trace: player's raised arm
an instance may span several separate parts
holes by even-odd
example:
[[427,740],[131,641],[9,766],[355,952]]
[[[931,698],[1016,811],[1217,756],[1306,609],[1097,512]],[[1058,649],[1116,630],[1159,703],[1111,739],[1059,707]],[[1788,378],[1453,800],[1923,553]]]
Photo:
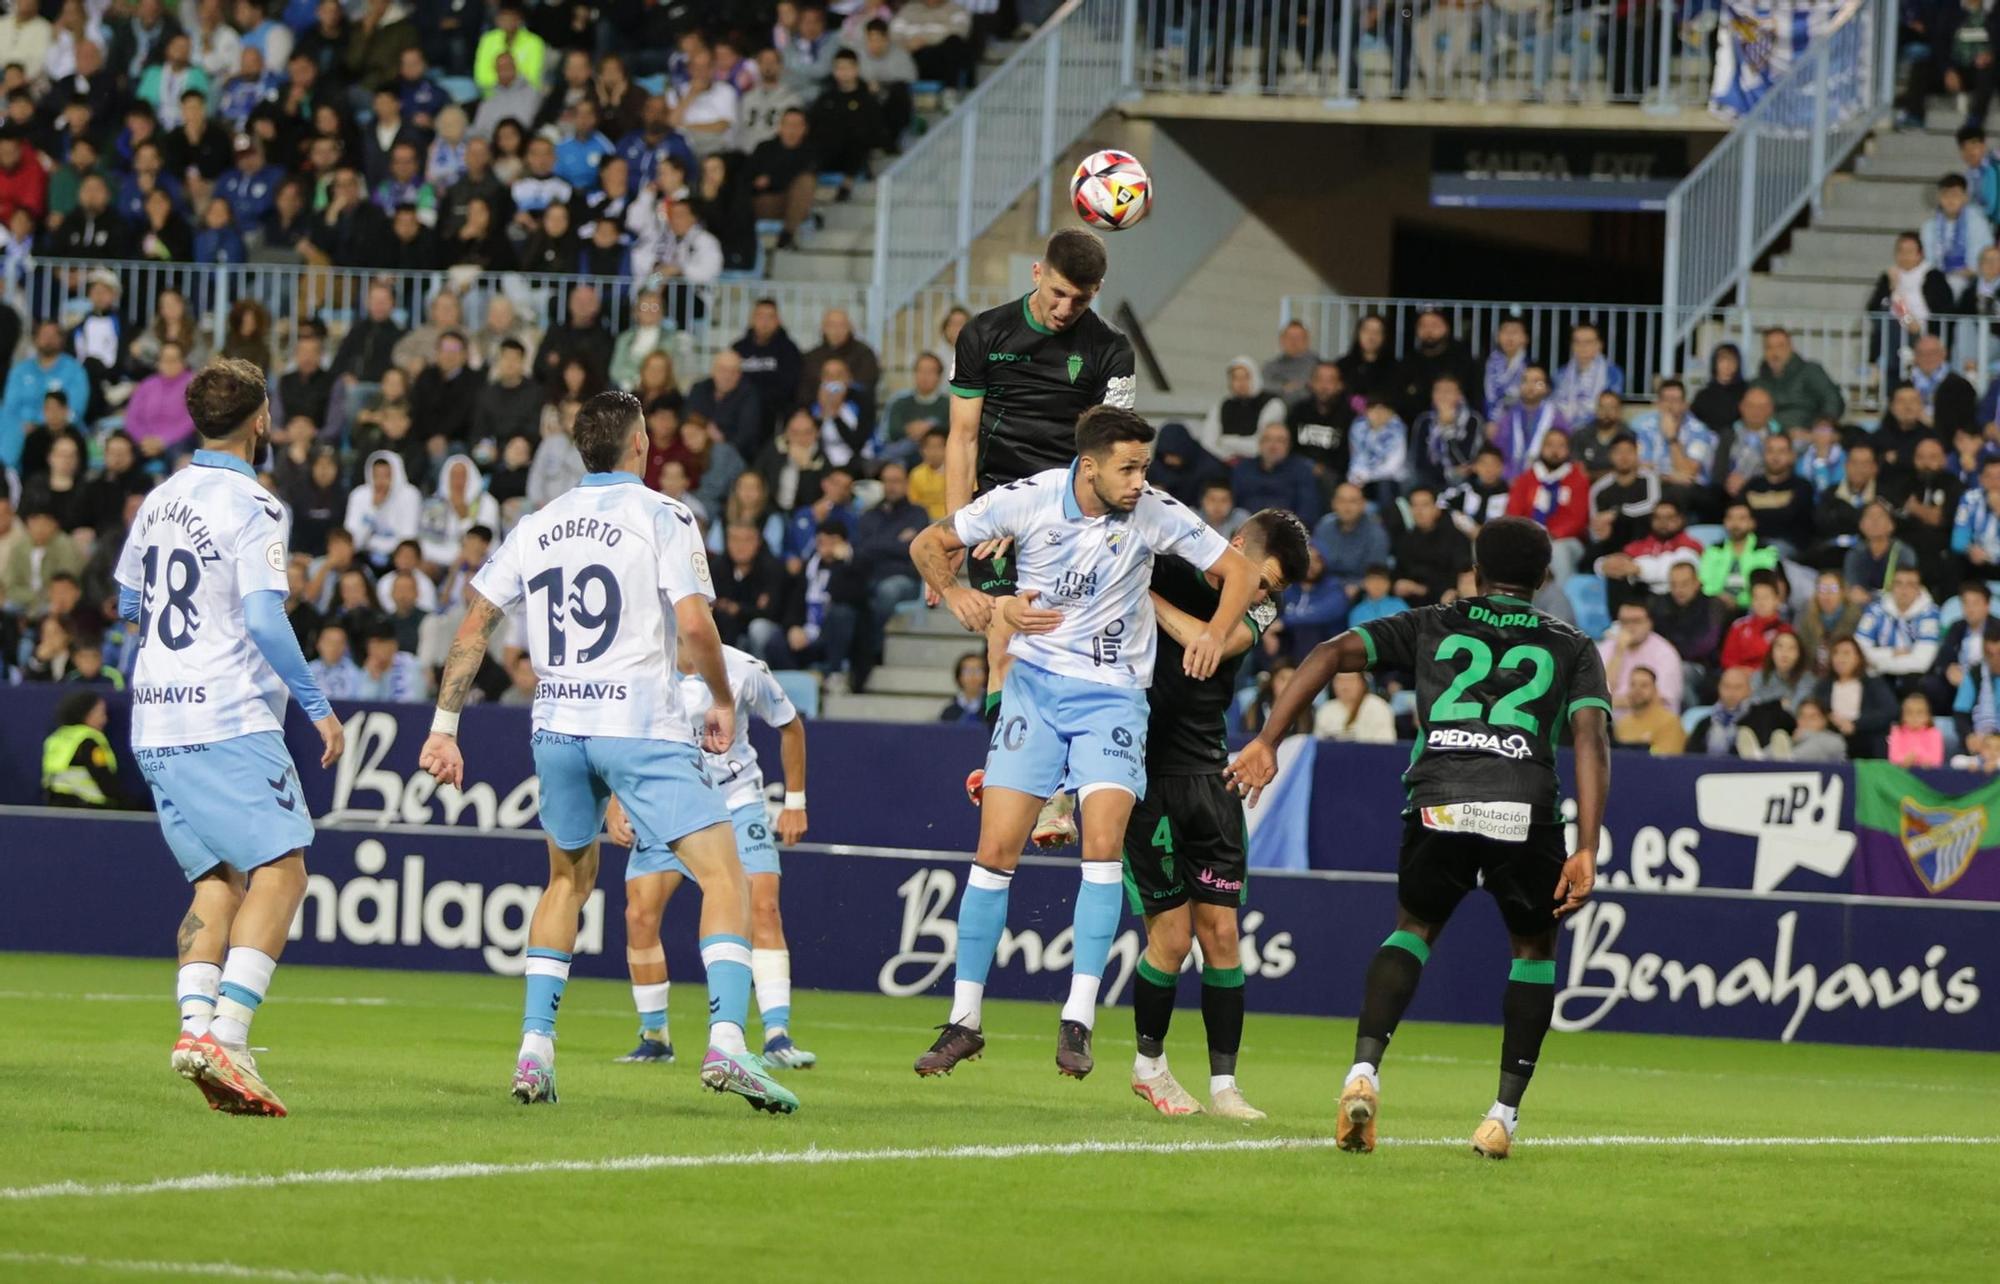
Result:
[[1560,918],[1580,907],[1593,891],[1598,846],[1608,795],[1611,765],[1607,710],[1595,702],[1582,707],[1573,707],[1571,717],[1574,747],[1578,837],[1576,851],[1566,860],[1556,890],[1556,917]]
[[420,753],[419,765],[441,783],[463,786],[463,760],[456,739],[460,715],[492,636],[504,617],[502,610],[475,588],[466,588],[466,611],[445,659],[431,732]]
[[927,586],[969,632],[984,633],[990,621],[993,602],[987,596],[957,582],[952,558],[968,546],[956,527],[957,517],[955,513],[921,531],[911,543],[910,554],[913,564]]
[[1260,733],[1230,763],[1224,772],[1231,785],[1246,796],[1246,804],[1254,808],[1263,788],[1276,776],[1275,748],[1285,729],[1293,724],[1298,715],[1331,680],[1336,673],[1366,671],[1374,657],[1373,647],[1362,632],[1350,629],[1315,647],[1297,669],[1292,682],[1277,697]]
[[1203,680],[1213,674],[1223,655],[1224,643],[1234,626],[1239,625],[1261,583],[1260,572],[1247,558],[1233,548],[1225,548],[1222,556],[1205,569],[1210,573],[1221,577],[1220,598],[1216,612],[1191,643],[1184,644],[1184,671],[1190,676]]
[[[1156,591],[1151,596],[1159,627],[1181,647],[1186,648],[1207,627],[1204,622],[1175,606]],[[1247,652],[1255,642],[1256,636],[1249,623],[1247,615],[1239,619],[1222,641],[1221,659],[1226,660],[1237,658]]]

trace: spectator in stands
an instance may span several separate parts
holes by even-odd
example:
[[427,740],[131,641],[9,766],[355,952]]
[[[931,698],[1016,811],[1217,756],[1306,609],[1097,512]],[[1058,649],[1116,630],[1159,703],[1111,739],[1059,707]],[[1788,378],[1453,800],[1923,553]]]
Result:
[[[1426,309],[1417,315],[1413,344],[1395,370],[1392,403],[1398,415],[1407,423],[1430,406],[1432,386],[1439,377],[1450,374],[1462,387],[1473,386],[1480,376],[1479,368],[1464,343],[1454,336],[1443,313],[1435,309]],[[1356,394],[1365,398],[1373,394],[1356,389]]]
[[1982,462],[1979,473],[1979,485],[1966,490],[1955,514],[1951,542],[1952,551],[1963,556],[1976,575],[1981,573],[1976,568],[2000,565],[2000,457],[1989,457]]
[[377,614],[367,623],[362,632],[365,649],[353,695],[353,699],[406,703],[421,702],[430,699],[429,683],[416,657],[400,649],[395,626],[389,619]]
[[[1978,481],[1980,470],[1986,458],[2000,455],[2000,451],[1979,430],[1967,428],[1953,435],[1952,453],[1948,461],[1948,470],[1964,486],[1973,485]],[[2000,393],[2000,379],[1988,391]]]
[[[924,509],[934,522],[945,517],[946,494],[944,479],[948,441],[948,429],[936,428],[927,433],[921,444],[922,460],[910,473],[911,499]],[[1226,482],[1212,483],[1226,487]],[[1208,514],[1205,500],[1204,515]]]
[[[943,366],[934,354],[922,353],[914,362],[913,387],[891,398],[882,418],[882,425],[876,439],[876,458],[885,461],[893,459],[911,468],[920,460],[922,439],[934,428],[948,428],[951,397],[943,386]],[[1154,467],[1159,468],[1160,460],[1156,457]]]
[[751,86],[740,93],[737,140],[740,147],[753,154],[764,142],[776,137],[784,114],[789,111],[803,109],[804,103],[799,93],[786,79],[784,56],[778,49],[766,47],[755,55],[756,74]]
[[791,580],[789,601],[783,613],[784,633],[773,638],[765,657],[774,669],[816,668],[830,692],[864,687],[867,660],[853,651],[861,615],[868,603],[866,581],[848,539],[849,526],[847,517],[834,513],[817,527],[809,555]]
[[749,328],[732,347],[741,359],[742,377],[756,392],[765,419],[759,436],[768,435],[778,419],[794,404],[797,391],[801,387],[802,359],[798,348],[783,326],[775,299],[763,298],[754,303]]
[[1199,497],[1198,507],[1204,522],[1227,540],[1249,519],[1250,514],[1236,505],[1228,482],[1219,476],[1204,486]]
[[1723,516],[1724,540],[1705,549],[1699,565],[1702,593],[1734,602],[1739,607],[1749,607],[1749,578],[1758,571],[1781,569],[1779,550],[1759,542],[1753,510],[1741,499],[1727,505]]
[[1467,480],[1442,492],[1439,497],[1440,504],[1457,528],[1469,538],[1476,536],[1478,528],[1494,517],[1504,515],[1512,490],[1504,474],[1504,456],[1499,448],[1489,443],[1479,448],[1473,459],[1472,474]]
[[[1818,495],[1813,518],[1815,545],[1803,560],[1818,568],[1841,565],[1857,540],[1863,511],[1882,497],[1876,454],[1872,441],[1856,441],[1853,451],[1842,451],[1839,480]],[[1815,425],[1815,448],[1821,430]]]
[[1630,681],[1635,668],[1651,673],[1655,697],[1671,712],[1680,712],[1683,686],[1683,666],[1681,656],[1670,641],[1655,631],[1651,614],[1644,603],[1629,600],[1617,608],[1615,627],[1598,645],[1613,699],[1614,713],[1623,714],[1632,704]]
[[1753,386],[1770,394],[1773,419],[1784,428],[1807,427],[1819,417],[1841,420],[1845,411],[1844,397],[1822,366],[1797,354],[1788,331],[1781,327],[1770,327],[1763,332],[1763,358]]
[[808,137],[808,120],[804,110],[794,107],[783,111],[775,135],[757,144],[747,168],[753,214],[759,220],[780,220],[784,226],[778,241],[778,249],[794,249],[799,228],[811,213],[819,167],[819,153]]
[[24,637],[20,677],[30,682],[61,682],[70,676],[75,633],[72,623],[62,616],[52,612],[30,623],[26,631],[36,640],[31,648]]
[[697,47],[687,58],[687,82],[683,85],[668,85],[668,122],[683,135],[696,157],[736,150],[734,134],[739,113],[739,96],[735,86],[715,80],[713,53],[705,47]]
[[918,77],[951,88],[966,88],[971,84],[975,62],[972,44],[972,22],[970,14],[954,0],[911,0],[899,8],[890,27],[890,37],[913,57]]
[[175,30],[167,34],[160,59],[148,65],[136,88],[136,97],[151,108],[157,117],[165,118],[177,112],[183,92],[197,92],[206,99],[212,89],[207,72],[192,62],[192,44],[185,33]]
[[1266,425],[1260,434],[1257,454],[1239,461],[1232,474],[1231,487],[1240,505],[1253,512],[1269,506],[1294,512],[1307,521],[1316,521],[1324,510],[1324,502],[1311,465],[1303,458],[1292,453],[1291,434],[1283,423]]
[[1461,484],[1472,474],[1473,458],[1486,440],[1483,419],[1466,403],[1464,392],[1455,377],[1441,376],[1433,383],[1430,407],[1419,415],[1412,426],[1412,442],[1422,448],[1415,475],[1420,483],[1440,488]]
[[[1983,581],[1971,580],[1962,585],[1958,593],[1961,615],[1941,635],[1938,651],[1922,688],[1936,710],[1943,712],[1969,713],[1973,687],[1968,685],[1968,677],[1979,674],[1983,661],[1985,644],[2000,639],[2000,622],[1991,613],[1991,590]],[[1967,693],[1961,705],[1960,692]]]
[[418,535],[426,570],[434,577],[448,567],[462,546],[466,533],[476,527],[495,530],[501,525],[498,504],[485,490],[485,477],[470,455],[454,454],[443,460],[434,496],[424,502],[420,517]]
[[1888,591],[1876,597],[1865,610],[1855,636],[1861,646],[1870,673],[1897,681],[1904,690],[1915,690],[1937,656],[1942,630],[1938,608],[1922,585],[1918,567],[1906,564],[1893,571]]
[[1817,578],[1812,599],[1798,614],[1798,634],[1808,662],[1815,671],[1823,671],[1827,664],[1832,643],[1844,637],[1854,636],[1859,624],[1866,598],[1849,594],[1838,571],[1822,571]]
[[[126,527],[125,515],[128,499],[135,496],[143,497],[153,484],[151,475],[142,467],[138,450],[127,430],[119,429],[106,434],[102,444],[102,467],[88,482],[88,506],[92,515],[89,523],[98,533],[100,547]],[[0,566],[4,566],[4,554],[0,552]],[[296,543],[297,537],[295,521],[294,537]]]
[[1977,261],[1984,249],[1994,241],[1993,230],[1984,212],[1972,204],[1964,175],[1957,173],[1947,173],[1939,179],[1937,186],[1937,206],[1921,228],[1921,241],[1925,258],[1944,274],[1955,297],[1973,282]]
[[1748,387],[1744,377],[1740,350],[1732,343],[1719,344],[1710,354],[1709,379],[1695,395],[1688,410],[1695,419],[1717,433],[1736,422],[1740,414],[1740,402]]
[[1386,320],[1378,314],[1368,314],[1357,323],[1349,349],[1337,362],[1343,385],[1351,397],[1360,399],[1359,404],[1365,404],[1365,398],[1378,390],[1394,388],[1395,361],[1388,345],[1388,329]]
[[827,31],[827,15],[817,4],[799,7],[796,30],[783,41],[782,52],[788,82],[805,100],[815,97],[830,74],[833,59],[839,44],[837,35]]
[[1922,238],[1915,232],[1903,232],[1896,237],[1893,263],[1876,280],[1863,310],[1872,315],[1887,314],[1891,318],[1873,329],[1868,360],[1875,364],[1886,363],[1886,382],[1896,382],[1899,349],[1925,330],[1934,317],[1965,309],[1956,308],[1952,284],[1926,255]]
[[811,130],[824,166],[842,177],[835,201],[851,200],[855,181],[868,176],[870,152],[892,142],[876,99],[861,81],[858,59],[852,51],[843,49],[834,56],[830,80],[811,107]]
[[1362,577],[1361,591],[1352,604],[1348,618],[1349,626],[1353,627],[1410,610],[1410,604],[1393,594],[1393,577],[1390,567],[1383,562],[1366,567]]
[[1849,758],[1879,757],[1884,739],[1897,713],[1897,698],[1887,682],[1868,674],[1864,653],[1856,638],[1845,638],[1831,644],[1828,676],[1821,681],[1814,698],[1826,711],[1828,724],[1846,740]]
[[983,652],[968,651],[958,657],[953,666],[954,694],[938,715],[938,722],[983,726],[987,678],[987,662]]
[[53,250],[58,257],[91,260],[113,260],[131,257],[131,248],[125,221],[112,207],[112,189],[106,177],[99,173],[87,173],[79,183],[76,211],[64,218],[54,237]]
[[35,223],[40,223],[48,211],[48,172],[40,155],[17,126],[9,123],[0,126],[0,222],[11,222],[16,211],[25,211]]
[[1449,521],[1443,519],[1434,490],[1420,485],[1407,494],[1408,523],[1393,538],[1394,565],[1397,573],[1390,587],[1395,595],[1414,606],[1432,605],[1454,592],[1460,576],[1472,565],[1470,540]]
[[1761,757],[1764,745],[1781,732],[1788,749],[1791,730],[1796,726],[1793,716],[1774,701],[1755,705],[1749,700],[1753,677],[1748,669],[1732,667],[1721,672],[1716,700],[1690,730],[1687,742],[1690,751],[1715,756],[1740,756],[1753,759]]
[[53,577],[64,574],[76,578],[84,569],[84,559],[71,537],[62,530],[54,513],[48,507],[23,504],[20,514],[27,538],[13,544],[4,571],[5,604],[17,613],[31,614],[47,606],[47,587]]
[[1621,714],[1613,724],[1613,741],[1621,747],[1646,749],[1655,756],[1679,756],[1686,748],[1686,734],[1679,717],[1658,698],[1656,674],[1642,664],[1632,667],[1627,677],[1626,701]]
[[1825,494],[1838,486],[1846,474],[1846,451],[1839,441],[1839,426],[1830,420],[1821,419],[1815,422],[1808,437],[1804,439],[1797,458],[1796,470],[1812,489],[1817,504]]
[[1782,556],[1794,556],[1809,547],[1813,540],[1814,493],[1810,484],[1797,474],[1795,453],[1789,437],[1779,433],[1763,438],[1763,471],[1745,484],[1741,495],[1753,512],[1759,538],[1777,548]]
[[502,121],[511,120],[524,127],[539,111],[541,96],[537,82],[521,76],[517,60],[512,55],[502,54],[495,59],[493,84],[488,87],[475,111],[470,131],[473,138],[491,140]]
[[1805,650],[1796,633],[1787,628],[1772,635],[1769,648],[1754,680],[1751,697],[1753,703],[1774,701],[1795,715],[1799,702],[1811,697],[1817,686],[1818,672],[1807,660]]
[[1903,698],[1900,721],[1890,730],[1887,746],[1887,757],[1892,764],[1906,769],[1943,767],[1945,754],[1942,732],[1935,724],[1930,705],[1921,693],[1913,693]]
[[1623,370],[1605,355],[1601,334],[1594,325],[1580,324],[1572,329],[1570,337],[1570,358],[1556,374],[1552,399],[1556,415],[1569,425],[1583,424],[1595,414],[1601,394],[1608,392],[1622,395],[1626,389]]
[[531,509],[539,509],[576,485],[584,476],[585,468],[570,431],[581,403],[591,394],[584,392],[579,377],[585,373],[581,360],[573,360],[565,366],[566,392],[559,401],[544,407],[540,428],[540,440],[535,449],[527,480],[526,497]]
[[519,340],[510,337],[500,342],[490,367],[490,376],[479,390],[477,397],[477,421],[482,435],[504,446],[510,440],[539,441],[540,391],[527,378],[527,349]]
[[48,471],[51,448],[57,440],[67,438],[77,449],[80,457],[88,453],[89,441],[72,421],[66,394],[59,389],[52,389],[44,399],[43,423],[29,431],[23,443],[18,473],[21,481],[27,482]]
[[62,327],[52,320],[44,320],[34,328],[33,351],[27,359],[15,361],[7,374],[4,396],[0,396],[0,466],[18,469],[28,429],[43,422],[46,395],[52,391],[62,391],[72,412],[84,417],[90,404],[90,381],[82,363],[65,351]]
[[93,518],[85,483],[84,450],[73,437],[57,435],[48,446],[46,470],[25,480],[22,490],[23,507],[46,509],[54,515],[60,528],[71,535],[83,530],[79,552],[88,551]]
[[1567,436],[1568,423],[1557,410],[1551,395],[1547,372],[1538,365],[1530,364],[1525,368],[1519,386],[1517,400],[1502,411],[1489,427],[1489,435],[1502,452],[1504,477],[1511,482],[1528,472],[1541,453],[1543,443],[1550,433],[1560,432]]
[[1763,663],[1775,634],[1791,630],[1780,614],[1784,599],[1783,578],[1774,572],[1760,572],[1751,579],[1750,610],[1731,625],[1724,638],[1720,660],[1725,668],[1741,668],[1753,671]]
[[758,389],[744,378],[743,360],[733,348],[716,353],[711,360],[709,377],[698,381],[689,389],[686,412],[706,418],[738,454],[746,460],[756,458],[763,453],[768,439],[768,418],[759,398]]
[[724,564],[717,580],[715,614],[724,642],[764,655],[782,632],[781,618],[790,596],[786,571],[769,546],[745,494],[753,490],[761,497],[761,479],[748,472],[732,494],[722,547]]
[[1489,420],[1497,418],[1505,409],[1518,401],[1520,383],[1529,363],[1527,328],[1519,317],[1510,315],[1503,318],[1496,328],[1493,344],[1486,361],[1479,393],[1483,417]]
[[[1357,414],[1355,401],[1345,389],[1339,365],[1324,361],[1316,364],[1309,378],[1308,392],[1287,409],[1285,421],[1291,434],[1294,451],[1309,462],[1323,494],[1346,478],[1350,462],[1349,433]],[[1230,456],[1214,446],[1226,459]]]
[[334,618],[322,622],[315,643],[315,659],[307,666],[329,700],[351,700],[357,698],[361,675],[359,666],[353,661],[346,625],[342,619]]
[[1293,319],[1282,328],[1278,339],[1279,353],[1264,364],[1260,374],[1260,385],[1263,391],[1273,394],[1289,405],[1307,395],[1311,378],[1322,359],[1312,350],[1310,333],[1302,322]]
[[1889,408],[1879,422],[1871,440],[1877,451],[1883,475],[1893,482],[1908,473],[1913,466],[1914,449],[1919,442],[1934,435],[1924,418],[1920,396],[1911,384],[1904,383],[1896,386],[1890,396]]
[[[9,14],[0,18],[0,56],[9,65],[19,64],[30,81],[42,75],[54,34],[51,23],[40,15],[40,0],[17,0]],[[58,721],[60,725],[82,722],[81,717]]]
[[186,406],[186,391],[194,373],[185,364],[183,351],[177,342],[160,344],[157,370],[136,386],[126,407],[125,428],[148,459],[177,459],[192,449],[194,426]]
[[891,152],[900,151],[899,139],[910,126],[914,114],[911,91],[912,83],[919,78],[916,66],[908,51],[891,43],[889,21],[879,17],[867,21],[859,47],[851,46],[857,54],[859,75],[868,92],[875,98],[882,116],[887,147]]
[[1935,595],[1951,593],[1961,578],[1962,566],[1950,554],[1951,525],[1964,488],[1947,466],[1943,444],[1933,438],[1919,442],[1913,452],[1915,467],[1903,487],[1902,502],[1898,511],[1898,532],[1916,553],[1927,584]]
[[1397,739],[1394,715],[1388,702],[1368,688],[1366,677],[1358,673],[1343,673],[1336,676],[1332,684],[1331,697],[1320,703],[1314,712],[1312,733],[1316,738],[1354,743],[1393,744]]
[[1746,391],[1739,405],[1739,418],[1721,433],[1718,446],[1723,488],[1730,497],[1740,496],[1747,483],[1762,471],[1764,464],[1763,443],[1767,437],[1785,434],[1784,425],[1776,418],[1775,405],[1770,393],[1760,386],[1754,386]]
[[411,571],[396,571],[384,581],[390,601],[386,619],[393,632],[398,650],[414,657],[418,652],[424,623],[428,615],[418,604],[418,573]]
[[870,597],[870,645],[865,654],[878,659],[883,653],[884,631],[897,606],[921,597],[921,583],[910,560],[909,543],[929,524],[928,516],[908,498],[907,471],[902,464],[892,461],[883,465],[877,476],[882,488],[882,499],[859,517],[855,542],[855,555],[866,576]]
[[1850,598],[1865,606],[1892,587],[1893,578],[1900,568],[1920,572],[1920,564],[1916,554],[1907,544],[1895,538],[1895,522],[1893,511],[1887,503],[1878,499],[1864,507],[1857,521],[1858,535],[1843,561],[1842,572]]
[[1387,563],[1390,556],[1389,537],[1379,518],[1368,509],[1363,489],[1352,483],[1343,483],[1334,492],[1332,510],[1313,527],[1313,544],[1324,560],[1326,578],[1341,587],[1350,603],[1360,595],[1368,567]]
[[1652,515],[1662,496],[1658,477],[1641,469],[1636,437],[1620,428],[1607,453],[1608,470],[1589,487],[1590,542],[1599,557],[1607,550],[1619,550],[1646,536],[1650,528]]
[[1659,383],[1654,409],[1632,419],[1631,428],[1639,442],[1641,464],[1659,475],[1665,493],[1673,494],[1685,507],[1696,490],[1710,483],[1717,441],[1715,432],[1697,418],[1689,409],[1683,381],[1671,378]]
[[1922,421],[1947,438],[1961,426],[1973,423],[1978,394],[1967,380],[1953,370],[1947,360],[1944,342],[1934,334],[1926,334],[1915,340],[1911,367],[1906,377],[1922,401]]
[[293,518],[291,547],[295,551],[317,556],[326,551],[330,532],[343,521],[349,490],[340,484],[339,455],[330,447],[317,447],[313,451],[307,474],[283,490],[281,496]]
[[1555,586],[1572,575],[1583,554],[1589,531],[1589,488],[1585,475],[1570,457],[1570,439],[1566,431],[1552,429],[1543,436],[1538,458],[1511,486],[1507,515],[1531,518],[1546,528],[1553,543],[1552,565]]
[[810,404],[816,400],[821,377],[821,367],[828,359],[838,359],[843,362],[852,381],[867,392],[871,400],[881,381],[880,362],[874,351],[856,335],[849,314],[841,308],[831,308],[824,313],[821,325],[821,342],[802,357],[796,404]]
[[1409,431],[1385,397],[1378,395],[1371,398],[1363,416],[1355,422],[1350,433],[1350,463],[1346,481],[1360,487],[1376,507],[1387,508],[1394,504],[1408,470],[1407,449]]
[[1337,634],[1346,618],[1351,600],[1345,586],[1328,574],[1325,559],[1316,541],[1309,551],[1308,573],[1304,579],[1289,586],[1283,596],[1281,614],[1266,628],[1263,638],[1264,655],[1268,658],[1303,655],[1319,643]]
[[437,592],[435,583],[429,576],[420,574],[423,564],[422,544],[416,538],[399,542],[394,551],[388,569],[374,584],[373,604],[385,613],[394,610],[394,587],[401,577],[408,576],[417,594],[416,603],[426,612],[437,608]]
[[397,544],[418,537],[422,503],[420,492],[407,479],[403,456],[392,450],[377,450],[367,457],[366,481],[350,493],[343,525],[353,538],[357,549],[377,570],[386,569]]
[[1613,442],[1629,431],[1624,424],[1623,403],[1618,394],[1608,391],[1599,394],[1590,416],[1572,429],[1572,453],[1578,464],[1594,482],[1610,470],[1610,450]]
[[[848,468],[836,466],[825,470],[820,479],[820,491],[810,503],[803,503],[793,508],[785,523],[781,551],[789,574],[798,574],[811,555],[814,537],[819,527],[830,521],[844,522],[851,533],[860,512],[854,500],[854,475]],[[845,551],[853,553],[850,535],[850,547]]]
[[1245,354],[1231,359],[1226,371],[1226,394],[1210,413],[1202,429],[1199,443],[1224,458],[1241,458],[1255,453],[1260,432],[1269,424],[1286,422],[1287,406],[1276,394],[1257,387],[1258,371],[1253,360]]

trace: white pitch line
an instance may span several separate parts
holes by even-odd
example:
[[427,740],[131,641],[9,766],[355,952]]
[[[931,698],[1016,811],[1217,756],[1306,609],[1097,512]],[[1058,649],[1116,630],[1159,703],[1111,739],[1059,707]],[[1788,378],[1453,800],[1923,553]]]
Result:
[[[93,1198],[304,1186],[428,1182],[545,1174],[620,1173],[665,1170],[918,1161],[1000,1160],[1049,1157],[1326,1150],[1336,1146],[1331,1137],[1282,1137],[1207,1141],[1095,1141],[918,1148],[780,1150],[686,1155],[647,1154],[599,1159],[499,1163],[485,1162],[298,1171],[272,1174],[209,1173],[139,1182],[92,1183],[73,1181],[0,1189],[0,1201],[30,1201],[59,1198]],[[2000,1136],[1923,1134],[1913,1135],[1763,1137],[1596,1135],[1524,1139],[1518,1144],[1531,1149],[1631,1147],[1664,1148],[1779,1148],[1855,1146],[2000,1146]],[[1468,1147],[1464,1137],[1384,1138],[1388,1147]]]
[[48,1267],[118,1272],[132,1274],[184,1275],[208,1278],[277,1281],[283,1284],[441,1284],[445,1282],[413,1279],[409,1277],[308,1271],[239,1265],[231,1262],[179,1262],[88,1257],[83,1255],[41,1252],[0,1251],[0,1264],[27,1267]]

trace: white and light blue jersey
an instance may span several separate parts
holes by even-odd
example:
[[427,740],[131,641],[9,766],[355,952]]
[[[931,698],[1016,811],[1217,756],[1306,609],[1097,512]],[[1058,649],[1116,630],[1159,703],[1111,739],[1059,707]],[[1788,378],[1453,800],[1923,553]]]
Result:
[[287,592],[290,521],[283,507],[260,485],[246,463],[202,451],[195,461],[146,495],[114,570],[117,583],[140,596],[139,647],[131,682],[133,747],[143,748],[206,744],[260,732],[280,730],[288,693],[283,682],[251,638],[245,619],[244,598],[261,591]]
[[[748,736],[752,716],[775,728],[788,725],[800,715],[765,663],[736,648],[725,646],[723,652],[730,688],[735,700],[735,738],[722,754],[703,752],[708,777],[725,793],[726,806],[732,811],[744,805],[762,802],[764,785],[760,762]],[[681,676],[681,694],[692,732],[698,741],[713,700],[706,682],[698,673]]]
[[1019,590],[1039,590],[1035,607],[1063,611],[1065,622],[1046,635],[1015,634],[1008,654],[1055,673],[1108,685],[1145,689],[1151,685],[1155,651],[1155,615],[1150,596],[1151,565],[1155,554],[1175,554],[1206,572],[1228,551],[1228,543],[1194,512],[1154,487],[1146,486],[1134,511],[1085,517],[1074,495],[1075,463],[1066,468],[1047,470],[984,493],[953,516],[954,530],[968,547],[1002,536],[1013,537]]
[[712,579],[692,513],[682,503],[653,491],[630,473],[596,473],[520,522],[474,578],[472,588],[504,612],[523,604],[528,650],[538,679],[533,708],[533,728],[567,735],[641,738],[695,744],[683,706],[675,664],[677,633],[673,605],[694,594],[713,601]]

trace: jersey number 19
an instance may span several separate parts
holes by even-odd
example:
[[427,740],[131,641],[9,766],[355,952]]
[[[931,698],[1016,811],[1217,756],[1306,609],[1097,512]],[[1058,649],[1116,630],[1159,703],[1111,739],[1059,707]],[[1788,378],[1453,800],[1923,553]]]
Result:
[[[580,570],[565,593],[565,572],[561,566],[548,568],[528,581],[528,591],[547,594],[547,662],[551,665],[567,664],[569,624],[596,635],[576,653],[574,663],[587,664],[605,653],[615,640],[622,611],[622,593],[610,570],[596,563]],[[589,605],[593,583],[600,588],[601,605],[593,610]]]

